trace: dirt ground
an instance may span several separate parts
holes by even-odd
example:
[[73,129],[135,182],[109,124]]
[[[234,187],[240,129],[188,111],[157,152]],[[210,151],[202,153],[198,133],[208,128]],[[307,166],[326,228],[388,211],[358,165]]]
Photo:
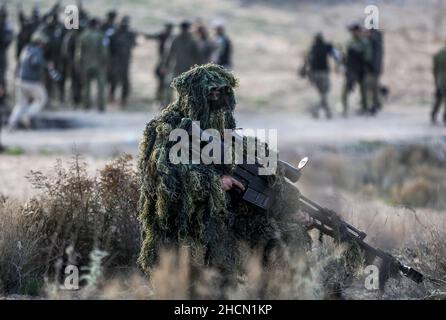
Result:
[[[166,20],[200,19],[209,25],[215,18],[223,18],[234,45],[234,71],[240,80],[240,86],[237,92],[238,105],[236,113],[238,127],[246,129],[277,129],[278,149],[285,160],[294,162],[304,154],[312,159],[327,157],[328,169],[318,174],[331,176],[319,177],[310,164],[311,185],[305,185],[305,178],[299,183],[305,193],[347,212],[349,221],[367,231],[374,242],[400,246],[420,228],[411,211],[395,207],[374,193],[364,201],[368,186],[360,189],[342,189],[342,180],[355,178],[342,176],[346,172],[354,172],[356,168],[341,168],[360,166],[363,159],[368,157],[368,149],[342,157],[342,152],[347,148],[380,145],[398,146],[408,144],[446,149],[446,125],[430,125],[430,107],[432,103],[433,83],[431,72],[431,55],[442,46],[446,25],[442,20],[446,12],[446,6],[435,0],[388,0],[379,3],[380,23],[385,39],[385,69],[382,83],[389,87],[390,94],[383,111],[375,117],[361,117],[354,114],[358,104],[358,93],[351,97],[351,117],[341,118],[340,94],[343,82],[342,74],[333,72],[331,78],[330,104],[336,116],[331,120],[311,118],[309,110],[318,100],[315,92],[306,79],[298,78],[297,71],[315,33],[321,31],[337,46],[342,47],[348,39],[347,24],[364,19],[364,7],[370,1],[322,1],[176,0],[172,1],[152,0],[93,0],[83,2],[88,10],[102,17],[110,8],[117,8],[120,15],[131,14],[133,29],[145,32],[156,32]],[[73,128],[30,131],[2,132],[2,141],[9,149],[0,155],[0,194],[23,201],[36,193],[26,178],[31,170],[51,173],[58,159],[67,164],[74,154],[80,154],[92,176],[112,159],[125,152],[137,157],[138,145],[146,123],[159,112],[153,101],[156,82],[152,72],[157,61],[156,43],[140,38],[136,47],[131,72],[133,93],[128,108],[124,111],[112,104],[104,115],[93,111],[74,111],[69,103],[53,103],[52,110],[45,110],[44,117],[73,124]],[[423,222],[432,221],[443,231],[445,223],[444,213],[421,207],[417,212]],[[11,47],[8,76],[12,98],[15,61]],[[398,231],[393,243],[379,233],[386,228],[386,235]],[[410,216],[413,226],[405,228],[401,222],[404,215]],[[28,12],[34,1],[21,1]],[[39,1],[47,9],[52,0]],[[15,6],[10,7],[10,16],[15,18]],[[374,220],[376,212],[380,212],[379,223]]]

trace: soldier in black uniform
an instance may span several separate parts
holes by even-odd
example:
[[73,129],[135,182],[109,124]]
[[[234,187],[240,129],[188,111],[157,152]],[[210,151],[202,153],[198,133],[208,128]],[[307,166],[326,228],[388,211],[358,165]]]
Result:
[[31,17],[27,18],[21,7],[18,8],[18,12],[19,28],[20,26],[19,32],[17,36],[16,51],[16,57],[19,58],[22,50],[30,41],[33,33],[36,31],[41,21],[39,12],[38,7],[34,7],[32,11]]
[[7,21],[7,11],[5,6],[0,7],[0,152],[3,148],[1,141],[1,133],[3,117],[5,107],[5,100],[7,92],[6,80],[7,62],[7,50],[12,42],[13,36],[13,32]]
[[7,20],[7,12],[6,7],[2,6],[0,9],[0,109],[4,104],[4,100],[6,96],[7,91],[6,80],[6,74],[8,65],[7,60],[7,51],[13,39],[13,33],[12,29]]
[[218,65],[222,66],[229,69],[232,67],[232,44],[230,40],[225,31],[225,27],[222,21],[215,24],[216,40],[215,38],[216,45],[216,49],[212,61]]
[[343,113],[345,118],[348,114],[348,98],[357,84],[359,86],[361,99],[361,105],[360,114],[367,114],[369,111],[367,101],[367,91],[366,80],[367,64],[370,59],[370,52],[368,42],[364,37],[362,27],[358,24],[353,24],[348,27],[351,34],[351,38],[347,44],[345,55],[345,81],[342,93]]
[[320,109],[324,110],[327,118],[331,118],[332,116],[328,101],[328,95],[330,87],[330,76],[329,57],[332,57],[338,63],[340,63],[340,53],[335,49],[331,43],[325,41],[322,33],[317,33],[304,65],[304,73],[308,75],[311,82],[318,92],[320,97],[320,102],[312,111],[313,117],[318,118]]
[[[104,40],[107,44],[108,46],[112,36],[113,36],[116,31],[116,23],[117,11],[115,10],[111,10],[107,12],[105,20],[102,24],[101,26],[101,30],[105,36]],[[111,86],[113,75],[113,66],[111,63],[111,59],[109,59],[108,62],[107,66],[106,75],[107,84]]]
[[110,89],[110,100],[113,101],[115,92],[118,85],[122,85],[121,98],[121,106],[125,107],[130,90],[129,70],[131,61],[132,50],[136,44],[136,34],[130,30],[130,16],[124,16],[121,21],[119,27],[110,39],[110,47],[112,71]]

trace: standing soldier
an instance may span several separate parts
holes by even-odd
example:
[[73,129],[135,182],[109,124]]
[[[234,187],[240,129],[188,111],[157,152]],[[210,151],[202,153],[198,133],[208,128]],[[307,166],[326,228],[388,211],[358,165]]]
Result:
[[347,45],[345,60],[345,81],[342,94],[343,112],[345,118],[348,114],[348,96],[354,89],[356,85],[359,85],[361,100],[361,108],[360,113],[365,114],[367,111],[367,89],[365,80],[366,72],[366,66],[368,54],[368,47],[367,43],[363,37],[361,26],[358,24],[354,24],[349,27],[352,36]]
[[[432,124],[436,124],[437,120],[437,115],[440,109],[441,104],[446,98],[446,46],[444,46],[438,53],[434,55],[433,62],[433,71],[435,83],[435,100],[431,115]],[[443,116],[443,121],[446,126],[446,107]]]
[[[7,11],[5,6],[0,7],[0,109],[4,106],[7,90],[6,81],[6,74],[8,66],[7,59],[7,51],[13,39],[13,33],[12,29],[7,20]],[[1,113],[0,115],[0,127],[1,125]]]
[[173,70],[173,76],[175,77],[184,72],[189,70],[193,66],[200,63],[200,57],[198,48],[197,43],[194,38],[190,32],[190,27],[191,25],[189,21],[183,21],[180,25],[180,34],[174,38],[171,45],[168,53],[166,57],[165,66],[168,70],[171,69]]
[[129,26],[130,24],[130,16],[124,16],[117,30],[110,39],[110,55],[111,53],[110,65],[113,66],[111,76],[110,97],[110,101],[114,101],[114,94],[117,86],[122,84],[121,99],[121,106],[125,108],[130,90],[129,67],[130,69],[132,51],[136,43],[136,34],[130,30]]
[[[188,70],[195,65],[200,63],[201,59],[196,40],[194,38],[190,31],[191,25],[189,21],[183,21],[180,25],[180,34],[174,38],[169,49],[162,67],[160,71],[166,75],[170,79],[179,75]],[[167,87],[165,97],[165,104],[161,106],[164,107],[172,100],[172,90]]]
[[207,28],[203,25],[199,25],[196,32],[197,34],[197,43],[200,54],[200,58],[201,58],[200,64],[205,64],[211,62],[213,53],[215,48],[214,44],[209,37],[209,34]]
[[366,82],[368,90],[368,97],[367,101],[371,101],[371,105],[370,112],[372,115],[377,113],[382,107],[380,96],[380,78],[382,73],[383,65],[383,57],[384,53],[383,46],[383,39],[382,34],[379,30],[375,29],[367,30],[367,40],[369,44],[370,53],[367,73]]
[[107,37],[111,37],[114,34],[115,30],[115,23],[117,15],[117,12],[114,10],[109,10],[111,11],[107,12],[106,18],[104,23],[102,24],[101,29]]
[[230,69],[232,66],[232,44],[230,40],[226,34],[225,29],[224,23],[221,21],[217,21],[215,24],[216,40],[215,38],[216,45],[216,49],[212,61],[218,65],[222,66],[225,68]]
[[62,103],[65,97],[64,84],[66,73],[64,69],[63,59],[61,54],[61,50],[63,38],[65,33],[65,29],[62,23],[60,23],[58,15],[57,6],[52,13],[47,16],[42,27],[41,32],[45,35],[48,40],[48,43],[46,49],[46,56],[48,61],[52,62],[55,69],[62,73],[62,77],[59,82],[55,83],[54,79],[52,79],[47,73],[45,80],[47,90],[49,97],[54,97],[54,87],[56,84],[59,95],[59,99]]
[[79,105],[81,102],[82,93],[81,88],[81,81],[80,66],[76,62],[76,47],[79,42],[79,38],[83,30],[87,27],[88,23],[88,17],[86,12],[80,8],[79,13],[79,29],[73,29],[68,31],[65,35],[62,43],[61,54],[64,60],[65,67],[66,73],[66,77],[70,79],[70,90],[71,92],[70,97],[72,101],[75,105]]
[[37,29],[40,23],[40,16],[38,7],[34,7],[30,18],[26,17],[21,6],[18,9],[18,18],[20,27],[19,32],[17,36],[16,49],[16,57],[19,58],[22,50],[30,41],[33,34]]
[[99,111],[105,111],[105,91],[106,71],[108,56],[109,45],[100,29],[100,24],[98,18],[92,18],[87,29],[83,31],[79,38],[79,42],[76,49],[76,60],[81,72],[83,104],[85,109],[91,109],[91,82],[96,79],[97,85],[97,100]]
[[320,103],[312,111],[313,117],[318,118],[320,109],[324,110],[327,118],[331,118],[332,114],[328,102],[328,95],[330,87],[329,70],[330,72],[328,57],[332,56],[338,63],[340,59],[339,54],[332,44],[325,41],[322,34],[318,33],[316,35],[312,46],[305,62],[304,69],[309,69],[304,72],[309,75],[309,79],[318,91],[320,98]]
[[12,42],[13,36],[13,32],[10,26],[7,21],[7,10],[4,4],[0,9],[0,153],[3,149],[1,141],[1,133],[3,121],[3,113],[6,106],[7,87],[6,82],[6,75],[8,63],[7,62],[7,50]]
[[166,56],[167,48],[170,44],[172,40],[173,24],[169,22],[165,24],[164,30],[156,34],[146,34],[144,35],[146,39],[152,39],[158,41],[158,55],[159,53],[158,61],[156,66],[155,73],[158,83],[156,91],[156,99],[161,105],[165,105],[168,103],[167,98],[168,84],[166,80],[166,74],[163,69],[163,62]]
[[[107,12],[106,17],[104,22],[102,23],[101,28],[102,31],[105,36],[105,41],[109,42],[111,38],[114,34],[116,30],[115,21],[116,21],[117,13],[115,10],[111,10]],[[109,63],[107,66],[106,75],[106,79],[108,84],[110,85],[112,81],[113,73],[113,67],[114,66]]]

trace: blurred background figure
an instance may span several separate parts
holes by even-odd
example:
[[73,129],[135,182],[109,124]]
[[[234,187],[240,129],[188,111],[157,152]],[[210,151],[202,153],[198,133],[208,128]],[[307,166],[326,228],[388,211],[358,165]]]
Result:
[[340,63],[340,55],[339,51],[335,49],[331,43],[325,41],[321,32],[315,35],[314,40],[308,55],[307,56],[303,67],[301,71],[301,76],[307,76],[312,84],[316,89],[319,95],[320,101],[318,105],[312,109],[312,114],[314,118],[318,118],[319,116],[320,109],[323,109],[327,118],[330,119],[332,116],[328,101],[328,96],[330,88],[330,75],[329,56],[335,59],[336,63]]
[[130,30],[130,16],[124,16],[121,21],[119,27],[110,39],[110,64],[112,67],[109,101],[114,102],[115,89],[119,86],[121,86],[121,106],[125,107],[127,103],[127,99],[130,91],[130,83],[129,70],[132,58],[132,51],[136,44],[136,33]]
[[19,4],[18,9],[19,31],[17,36],[16,49],[16,57],[19,58],[22,50],[30,41],[33,34],[37,29],[40,23],[40,16],[39,9],[36,5],[32,10],[31,17],[26,17],[25,13],[24,13],[22,8]]
[[435,84],[435,99],[433,107],[431,114],[431,120],[432,124],[437,124],[437,115],[440,110],[441,104],[445,104],[445,109],[443,115],[443,121],[446,126],[446,44],[441,50],[434,55],[433,60],[433,72]]
[[[5,103],[5,99],[7,95],[7,89],[6,74],[8,67],[7,55],[8,49],[13,39],[14,34],[12,28],[8,22],[8,15],[6,7],[3,5],[0,9],[0,109]],[[0,116],[0,127],[1,125],[1,114]]]
[[208,30],[205,26],[204,24],[199,24],[196,31],[197,40],[197,44],[200,57],[200,64],[205,64],[211,62],[212,58],[212,55],[215,49],[215,47],[214,42],[210,39]]
[[44,54],[44,48],[48,41],[44,34],[37,32],[32,37],[30,44],[23,48],[20,58],[20,65],[15,89],[16,93],[16,98],[15,105],[9,119],[9,130],[13,131],[20,122],[26,128],[31,128],[33,119],[44,107],[47,101],[47,94],[46,89],[42,82],[47,65]]
[[345,66],[345,80],[342,94],[343,116],[347,118],[349,109],[348,104],[348,99],[357,84],[360,90],[361,104],[360,114],[367,114],[367,89],[365,80],[366,72],[366,65],[368,54],[368,46],[366,41],[363,36],[363,32],[361,26],[355,23],[349,26],[348,28],[351,34],[351,38],[347,43],[344,62]]
[[3,149],[1,137],[1,133],[3,122],[3,116],[6,107],[7,89],[6,73],[8,68],[7,53],[9,47],[13,39],[13,31],[11,27],[8,22],[8,15],[7,10],[4,4],[0,9],[0,153]]
[[380,111],[382,109],[381,92],[381,88],[380,79],[382,74],[383,68],[383,59],[384,53],[382,32],[376,29],[365,30],[366,35],[366,39],[368,43],[369,48],[368,65],[366,78],[367,92],[367,101],[370,105],[368,107],[368,112],[373,115]]
[[[116,25],[117,11],[115,10],[109,10],[106,15],[105,20],[101,25],[101,30],[103,33],[105,37],[105,41],[109,43],[116,30]],[[112,61],[110,59],[107,66],[106,76],[106,80],[108,85],[110,86],[112,81],[113,75],[113,67],[110,62]]]
[[91,85],[94,80],[97,84],[97,105],[100,112],[105,111],[105,90],[106,74],[109,56],[109,44],[100,28],[100,21],[96,18],[92,18],[89,23],[89,26],[81,34],[79,38],[79,42],[76,49],[76,62],[80,69],[82,84],[82,94],[83,106],[86,110],[91,108]]
[[214,21],[215,35],[215,41],[216,47],[213,56],[212,61],[217,64],[229,69],[232,68],[232,44],[229,38],[226,34],[224,21],[220,20]]
[[64,85],[66,74],[66,70],[64,70],[63,56],[61,54],[61,50],[63,38],[67,30],[59,20],[59,5],[57,2],[56,4],[45,18],[42,24],[39,28],[39,31],[45,35],[48,41],[45,54],[47,60],[53,64],[55,69],[61,72],[62,78],[56,82],[54,78],[51,77],[49,73],[46,73],[45,82],[49,98],[55,98],[56,94],[55,87],[57,90],[59,102],[64,102],[65,96]]
[[166,58],[167,49],[170,45],[173,37],[173,30],[174,26],[172,22],[168,22],[164,24],[164,28],[161,32],[153,34],[144,34],[146,39],[155,40],[158,42],[158,59],[155,70],[155,75],[157,79],[157,84],[155,97],[156,101],[162,105],[167,105],[168,101],[168,84],[166,80],[166,73],[163,69],[163,62]]
[[[82,93],[82,84],[80,71],[80,67],[76,63],[76,50],[81,32],[88,26],[89,21],[87,12],[79,5],[79,29],[72,29],[67,31],[62,41],[61,51],[61,55],[64,62],[65,79],[70,81],[69,92],[69,97],[72,103],[77,106],[81,103]],[[65,88],[66,81],[64,81],[63,85]]]
[[167,70],[172,70],[173,78],[184,72],[189,70],[194,64],[199,64],[201,59],[200,56],[197,43],[190,31],[191,23],[185,20],[180,25],[180,33],[173,40],[166,57],[165,66]]
[[105,36],[110,37],[114,34],[116,28],[115,23],[117,16],[117,11],[115,10],[111,10],[107,12],[105,20],[102,24],[101,26],[101,30],[104,32]]
[[[168,82],[173,78],[188,70],[196,64],[200,64],[201,58],[197,43],[194,37],[190,31],[191,25],[192,24],[186,20],[180,23],[180,32],[173,40],[167,54],[161,70],[163,73],[168,74],[169,79]],[[169,87],[168,100],[169,104],[172,99],[172,91]]]

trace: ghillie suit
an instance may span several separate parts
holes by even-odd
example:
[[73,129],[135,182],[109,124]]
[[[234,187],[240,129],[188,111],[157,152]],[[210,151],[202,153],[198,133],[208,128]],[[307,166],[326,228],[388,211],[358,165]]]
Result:
[[[172,86],[178,91],[178,100],[169,105],[159,116],[148,123],[140,147],[139,169],[141,177],[140,220],[143,225],[143,242],[139,258],[139,262],[145,272],[149,273],[156,262],[161,248],[185,245],[190,248],[193,263],[202,266],[210,266],[217,269],[223,274],[233,274],[240,270],[248,254],[241,248],[246,248],[250,251],[261,250],[265,265],[272,266],[279,256],[294,256],[310,248],[310,238],[304,227],[291,218],[297,210],[299,192],[284,180],[280,173],[270,178],[271,183],[280,195],[286,195],[289,199],[279,196],[272,210],[265,213],[243,202],[235,200],[231,193],[223,190],[221,180],[222,174],[230,174],[232,165],[172,164],[169,160],[169,150],[176,142],[169,141],[169,133],[176,128],[185,128],[185,117],[199,122],[203,130],[210,128],[217,129],[223,137],[223,130],[236,128],[233,113],[236,104],[233,89],[238,85],[234,75],[218,65],[208,64],[201,66],[197,66],[174,79]],[[209,100],[208,95],[213,88],[223,89],[226,94],[216,102]]]

